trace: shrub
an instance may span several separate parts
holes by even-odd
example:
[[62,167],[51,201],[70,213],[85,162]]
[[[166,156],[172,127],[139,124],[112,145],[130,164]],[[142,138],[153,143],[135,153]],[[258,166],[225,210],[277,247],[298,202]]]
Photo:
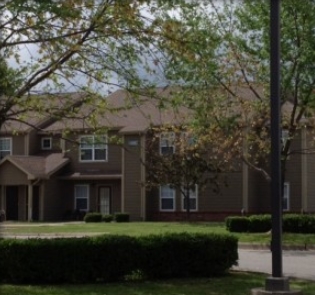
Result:
[[233,265],[237,263],[238,256],[237,251],[237,238],[229,235],[190,234],[186,233],[179,234],[169,233],[171,234],[135,237],[114,235],[107,235],[95,237],[46,239],[29,239],[25,240],[13,239],[0,239],[0,282],[15,284],[39,284],[84,283],[109,282],[121,280],[136,273],[149,278],[199,277],[222,274]]
[[114,216],[110,214],[106,214],[102,216],[102,221],[106,222],[110,222],[113,221],[114,217]]
[[102,214],[100,213],[93,212],[91,213],[87,213],[84,217],[84,221],[88,223],[89,222],[101,222],[102,220]]
[[118,212],[120,213],[115,213],[115,221],[118,222],[129,222],[129,219],[130,217],[128,213],[122,213]]
[[292,214],[286,214],[284,215],[283,216],[283,230],[284,232],[297,233],[315,233],[315,217],[314,215]]
[[237,249],[237,238],[229,235],[202,234],[174,233],[168,233],[170,234],[143,236],[139,238],[141,245],[142,253],[140,265],[142,272],[150,279],[189,277],[206,277],[223,274],[229,268],[237,263],[238,256]]
[[225,219],[225,222],[227,230],[231,232],[247,232],[249,229],[249,221],[248,217],[238,216],[230,216]]
[[248,218],[249,222],[249,232],[255,232],[257,233],[270,231],[272,226],[271,223],[271,215],[253,215]]

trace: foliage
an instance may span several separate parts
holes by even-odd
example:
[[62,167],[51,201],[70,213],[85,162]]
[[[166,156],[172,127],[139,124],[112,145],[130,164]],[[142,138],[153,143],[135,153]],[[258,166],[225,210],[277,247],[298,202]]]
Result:
[[116,222],[129,222],[130,216],[128,213],[118,212],[116,214],[115,212],[114,218]]
[[[265,0],[258,3],[250,0],[236,1],[231,0],[219,1],[212,0],[190,13],[184,10],[178,11],[177,26],[184,22],[186,26],[183,36],[183,44],[195,44],[192,46],[167,48],[169,58],[166,70],[167,77],[170,81],[184,85],[185,92],[181,103],[191,107],[196,113],[192,124],[195,128],[195,133],[202,136],[205,141],[213,143],[213,150],[219,158],[223,158],[229,164],[227,168],[233,168],[233,160],[243,160],[252,168],[262,173],[270,181],[269,170],[265,160],[270,152],[270,136],[269,132],[270,112],[270,76],[269,1]],[[315,9],[313,1],[288,0],[281,3],[281,86],[282,128],[288,130],[288,136],[283,140],[282,155],[282,173],[284,181],[286,158],[302,153],[310,153],[315,150],[312,144],[308,150],[292,150],[292,142],[305,126],[305,118],[311,118],[314,111],[314,78],[315,70],[311,62],[314,58],[314,29]],[[308,120],[308,126],[313,125],[313,120]]]
[[114,216],[110,214],[106,214],[102,216],[102,221],[106,222],[110,222],[114,220]]
[[225,219],[225,221],[226,229],[230,232],[248,232],[249,228],[249,220],[247,217],[241,216],[230,216]]
[[[179,234],[170,234],[151,236],[132,237],[128,236],[106,235],[94,238],[48,239],[30,239],[26,240],[6,239],[0,240],[0,247],[3,258],[0,263],[1,282],[22,284],[55,283],[83,283],[110,282],[123,279],[134,272],[139,271],[146,277],[156,278],[165,277],[166,272],[168,278],[193,276],[197,277],[218,275],[227,271],[237,260],[237,238],[226,235],[215,235],[183,233]],[[152,266],[157,267],[152,270]]]
[[270,214],[269,214],[261,215],[252,215],[248,217],[249,221],[249,232],[254,232],[252,233],[259,232],[265,232],[265,233],[271,230],[272,226],[271,225],[271,218]]
[[283,217],[283,231],[293,233],[297,233],[314,234],[315,232],[315,217],[314,215],[302,214],[284,214]]
[[196,234],[181,233],[177,234],[171,234],[144,236],[140,238],[143,256],[140,257],[144,260],[140,262],[144,274],[149,278],[159,279],[164,278],[189,277],[207,277],[215,275],[221,275],[228,269],[235,264],[238,258],[237,249],[237,239],[231,236],[208,234],[210,235]]
[[169,185],[180,193],[184,198],[185,207],[189,219],[189,213],[192,208],[191,202],[192,200],[192,193],[196,194],[204,188],[207,183],[213,186],[214,191],[219,191],[219,186],[218,173],[221,168],[216,166],[217,162],[213,158],[211,151],[209,151],[209,144],[205,146],[204,142],[200,142],[198,137],[195,136],[192,131],[182,126],[162,126],[160,127],[152,128],[147,140],[145,161],[141,163],[147,167],[147,176],[145,184],[147,188],[158,187],[162,185]]
[[[252,233],[267,232],[272,229],[271,216],[268,214],[264,215],[252,215],[247,217],[231,216],[227,218],[225,222],[227,230],[231,232],[248,232]],[[283,214],[282,230],[286,233],[315,234],[315,216],[306,214]]]
[[87,213],[84,217],[84,221],[87,222],[101,222],[102,220],[102,214],[100,213],[94,212],[90,212],[92,213]]
[[[28,1],[12,0],[0,5],[0,14],[3,16],[0,21],[0,55],[1,65],[0,94],[6,94],[5,98],[1,95],[0,126],[11,119],[31,125],[28,119],[30,113],[59,119],[66,116],[84,119],[94,128],[97,123],[97,116],[108,110],[105,102],[100,97],[122,87],[137,94],[140,88],[149,89],[161,83],[158,77],[162,67],[159,60],[163,53],[163,48],[169,44],[165,41],[170,39],[173,45],[181,41],[169,31],[162,29],[170,25],[169,21],[161,17],[162,12],[167,14],[177,7],[192,7],[193,4],[178,1],[171,3],[162,0],[158,1],[143,0],[134,2],[130,1],[100,1],[96,0],[82,1],[42,1],[32,0]],[[63,95],[64,105],[60,106],[50,102],[57,93],[68,93],[77,92],[86,94],[80,99],[81,105],[87,105],[91,108],[89,114],[79,115],[80,104],[73,110],[73,96]],[[48,94],[44,99],[40,94]]]

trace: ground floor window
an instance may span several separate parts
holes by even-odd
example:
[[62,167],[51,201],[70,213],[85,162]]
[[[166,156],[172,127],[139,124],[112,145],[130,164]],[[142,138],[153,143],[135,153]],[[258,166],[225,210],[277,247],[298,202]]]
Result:
[[[189,210],[192,211],[197,211],[198,209],[198,186],[196,185],[194,189],[190,189],[189,192]],[[182,193],[182,210],[186,211],[187,209],[187,202],[188,192],[185,192],[186,193]],[[183,189],[182,187],[182,192],[184,192],[184,187]]]
[[173,188],[169,185],[161,185],[160,188],[160,210],[163,211],[174,211],[175,209],[175,189]]
[[287,182],[284,183],[283,194],[283,210],[286,211],[290,210],[290,184]]
[[83,185],[75,185],[74,189],[75,203],[75,210],[84,211],[88,211],[89,209],[89,185],[81,184]]

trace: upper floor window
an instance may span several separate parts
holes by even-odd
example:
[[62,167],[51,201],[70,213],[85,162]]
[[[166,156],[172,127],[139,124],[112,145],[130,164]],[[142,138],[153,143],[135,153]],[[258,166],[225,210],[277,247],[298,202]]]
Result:
[[103,136],[90,135],[88,136],[81,136],[80,139],[80,160],[83,161],[107,161],[107,156],[108,158],[107,151],[108,153],[107,142],[107,137],[103,135]]
[[52,147],[52,139],[49,137],[45,137],[41,139],[41,148],[44,150],[50,150]]
[[175,209],[175,189],[173,188],[169,185],[161,185],[160,188],[160,210],[163,211],[174,211]]
[[0,159],[3,159],[6,155],[10,155],[12,152],[12,139],[10,138],[0,138]]
[[160,154],[164,155],[173,154],[175,151],[175,133],[173,132],[162,132],[160,135]]
[[182,209],[186,211],[187,209],[188,194],[189,194],[189,210],[192,211],[197,211],[198,209],[198,185],[197,185],[193,188],[195,189],[190,189],[189,192],[186,192],[184,195],[182,192]]

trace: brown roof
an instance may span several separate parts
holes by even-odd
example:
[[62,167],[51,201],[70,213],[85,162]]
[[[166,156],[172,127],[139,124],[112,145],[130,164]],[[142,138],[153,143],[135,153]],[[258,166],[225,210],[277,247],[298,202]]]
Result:
[[53,153],[46,156],[34,156],[14,155],[6,156],[0,163],[0,165],[5,162],[8,161],[17,167],[22,171],[28,175],[28,179],[32,180],[37,179],[48,179],[51,175],[62,167],[69,162],[69,158],[64,158],[64,153]]
[[[177,111],[170,107],[161,107],[163,99],[169,95],[170,91],[168,88],[158,88],[156,93],[151,96],[149,95],[131,95],[123,90],[119,90],[113,93],[106,98],[106,110],[102,112],[97,113],[97,105],[94,113],[91,106],[86,106],[80,110],[88,117],[91,112],[95,115],[97,124],[95,127],[104,127],[112,129],[118,129],[121,133],[144,132],[151,126],[169,125],[173,124],[177,125],[183,123],[187,118],[189,111],[185,108],[181,107]],[[93,128],[94,127],[88,120],[78,119],[64,119],[54,123],[45,129],[46,132],[59,132],[65,129],[78,130]]]
[[[19,98],[20,106],[16,105],[9,109],[6,115],[8,119],[4,123],[1,127],[0,133],[5,134],[13,132],[18,133],[18,132],[23,133],[27,132],[35,127],[40,128],[49,120],[55,115],[61,113],[65,109],[70,106],[80,103],[84,97],[83,93],[78,92],[76,93],[57,93],[36,95],[32,95]],[[0,108],[5,108],[10,98],[0,97]],[[33,106],[30,102],[31,100],[34,105]]]

